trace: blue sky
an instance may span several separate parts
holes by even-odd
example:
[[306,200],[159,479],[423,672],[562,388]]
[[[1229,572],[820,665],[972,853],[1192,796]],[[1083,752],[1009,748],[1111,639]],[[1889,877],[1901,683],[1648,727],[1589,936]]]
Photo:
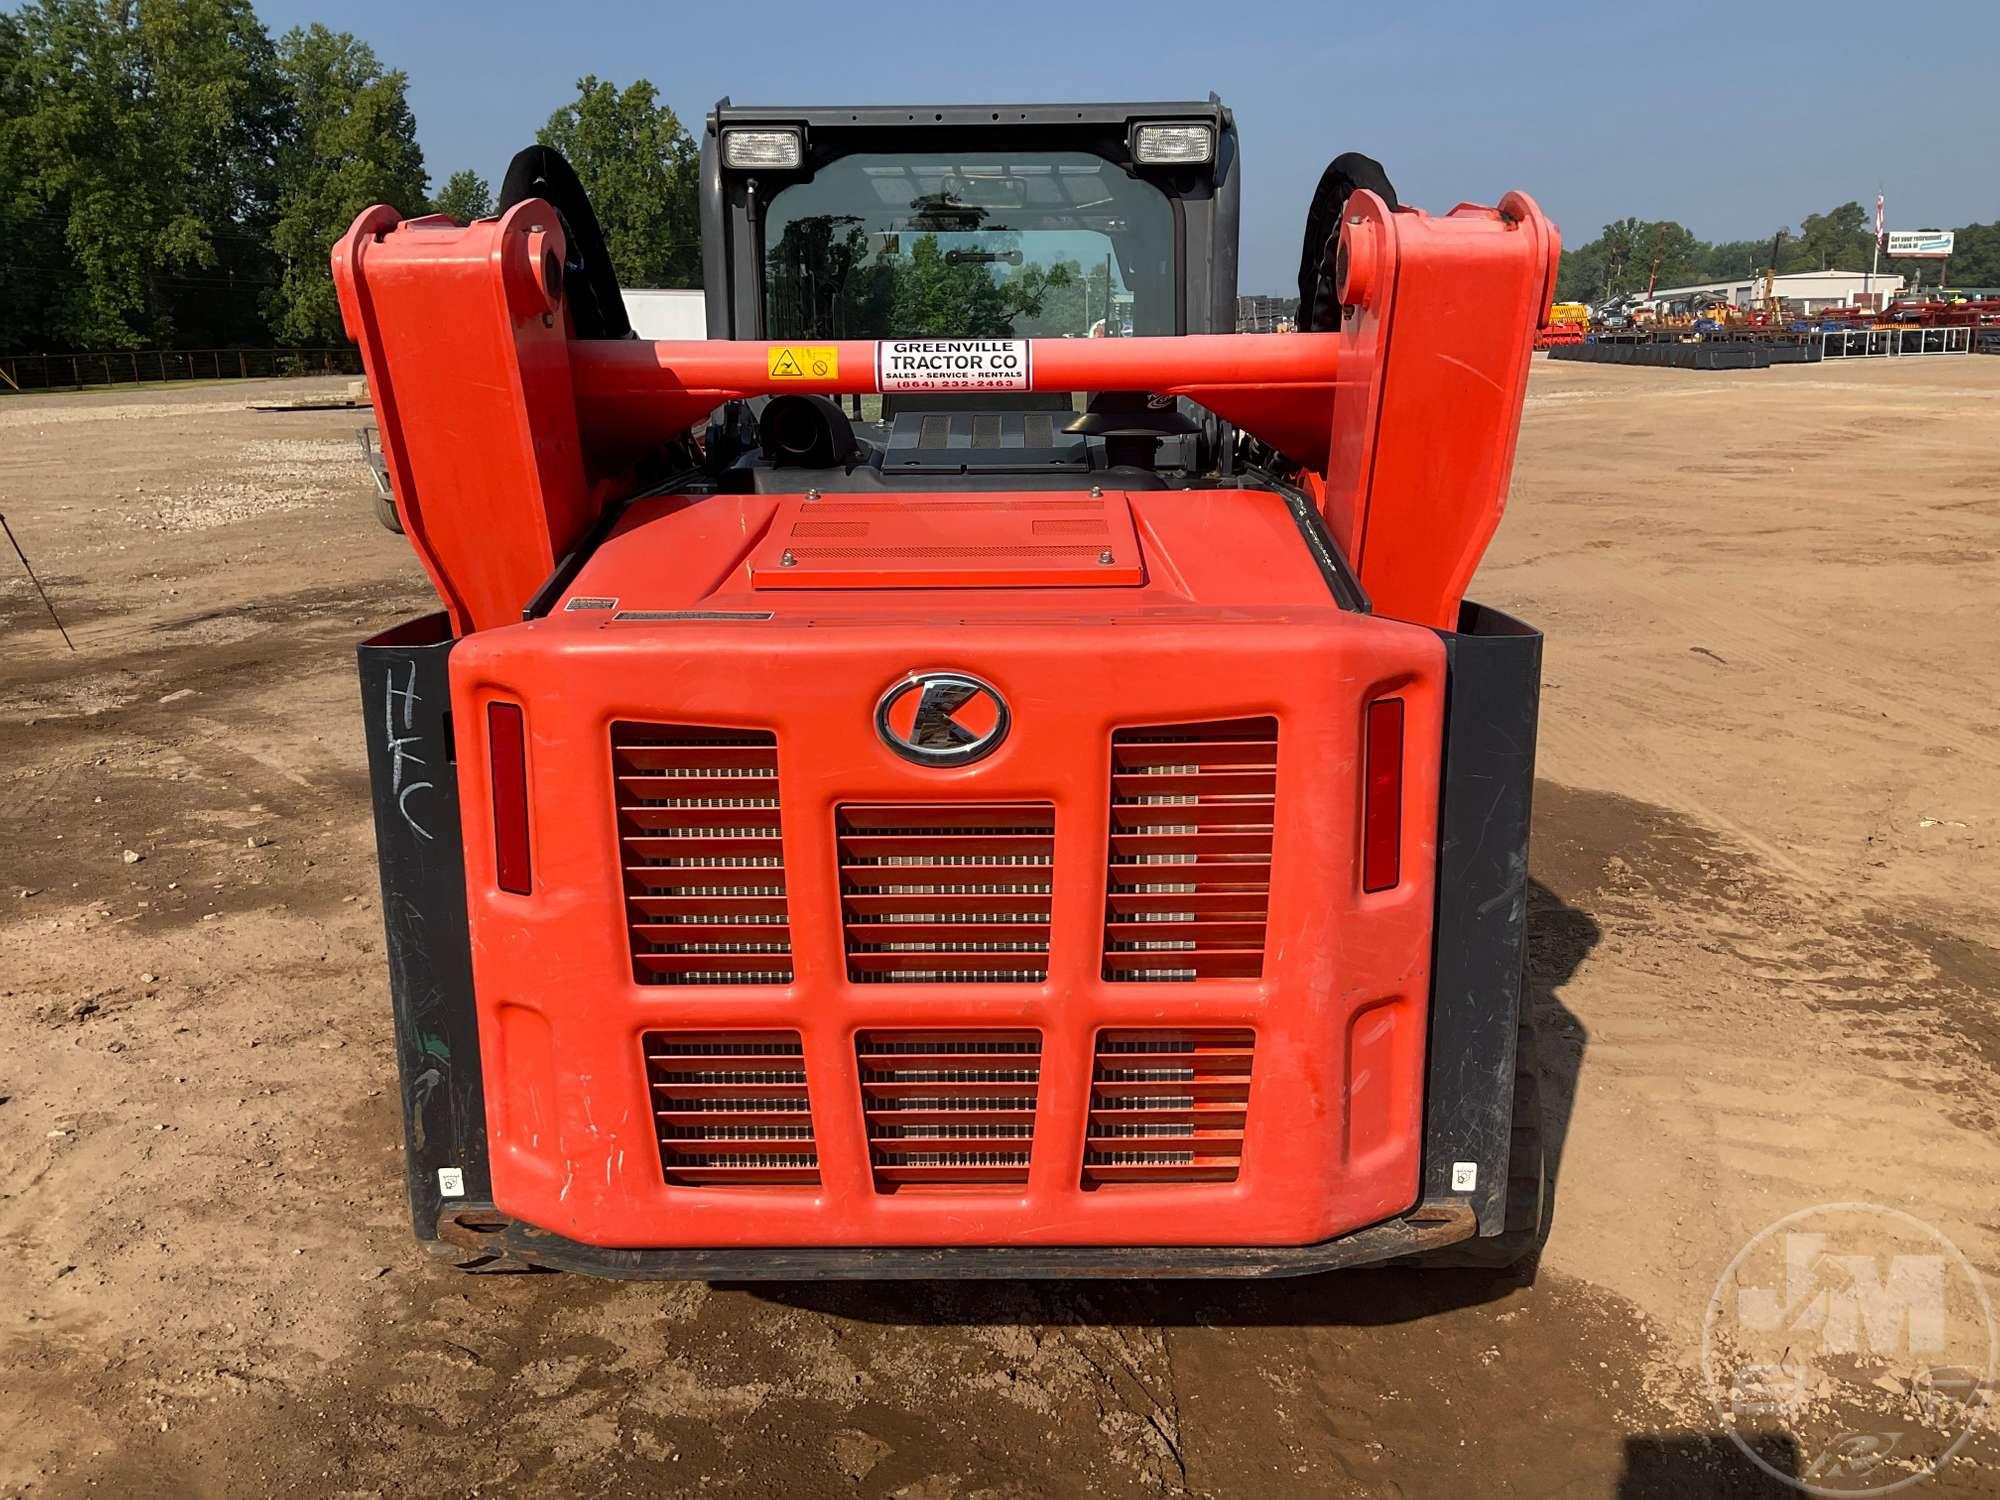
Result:
[[[1922,5],[1729,3],[1640,8],[1559,0],[1349,5],[1322,0],[1235,0],[1225,4],[952,3],[596,3],[259,0],[272,31],[316,18],[364,37],[407,75],[433,181],[468,166],[496,182],[510,156],[589,71],[621,83],[649,77],[692,131],[719,95],[744,103],[897,103],[1202,98],[1213,88],[1236,112],[1244,159],[1242,290],[1284,292],[1294,282],[1305,205],[1324,162],[1345,149],[1377,155],[1405,200],[1436,212],[1519,188],[1534,196],[1578,245],[1616,216],[1675,218],[1707,239],[1757,238],[1845,200],[1887,192],[1890,228],[1925,228],[2000,218],[2000,92],[1990,66],[2000,39],[2000,9],[1990,0],[1928,0]],[[1906,20],[1912,40],[1890,36]]]

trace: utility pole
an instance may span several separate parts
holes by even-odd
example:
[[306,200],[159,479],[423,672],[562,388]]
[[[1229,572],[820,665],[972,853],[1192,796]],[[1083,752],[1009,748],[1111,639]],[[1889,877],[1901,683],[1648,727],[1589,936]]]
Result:
[[1872,281],[1879,270],[1879,261],[1884,229],[1884,196],[1878,187],[1878,194],[1870,271],[1864,279],[1864,295],[1868,296],[1872,307]]
[[1654,249],[1650,267],[1646,294],[1646,298],[1650,302],[1656,286],[1658,272],[1663,253],[1664,241],[1667,227],[1666,223],[1662,222],[1655,237]]

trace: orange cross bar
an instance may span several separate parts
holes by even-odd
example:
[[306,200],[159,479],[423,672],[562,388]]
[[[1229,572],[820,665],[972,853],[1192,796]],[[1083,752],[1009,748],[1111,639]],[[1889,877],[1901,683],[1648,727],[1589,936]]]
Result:
[[[1030,390],[1059,392],[1113,390],[1188,397],[1225,418],[1251,427],[1277,448],[1309,458],[1323,455],[1332,418],[1331,404],[1340,335],[1328,333],[1025,340]],[[878,344],[871,341],[594,341],[574,341],[569,350],[580,424],[586,441],[614,442],[646,437],[699,421],[724,400],[794,391],[838,395],[880,392]],[[833,354],[826,377],[773,374],[785,350]],[[953,390],[1021,388],[973,379]],[[936,340],[902,342],[1015,344],[1011,341]]]

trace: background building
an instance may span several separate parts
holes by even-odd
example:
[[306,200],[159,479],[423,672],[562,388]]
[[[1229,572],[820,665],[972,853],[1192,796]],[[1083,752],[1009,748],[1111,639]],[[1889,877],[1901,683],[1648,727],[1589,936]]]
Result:
[[1267,295],[1240,295],[1237,300],[1237,328],[1239,332],[1260,332],[1287,331],[1292,328],[1298,298]]
[[[1904,278],[1900,275],[1833,270],[1782,274],[1774,279],[1774,293],[1787,311],[1811,313],[1835,306],[1881,306],[1903,290]],[[1747,308],[1763,308],[1764,278],[1758,274],[1730,280],[1656,289],[1649,302],[1655,306],[1685,299],[1703,292],[1722,294],[1732,305]]]
[[649,340],[699,340],[707,337],[705,298],[702,290],[625,288],[621,292],[628,317],[637,336]]

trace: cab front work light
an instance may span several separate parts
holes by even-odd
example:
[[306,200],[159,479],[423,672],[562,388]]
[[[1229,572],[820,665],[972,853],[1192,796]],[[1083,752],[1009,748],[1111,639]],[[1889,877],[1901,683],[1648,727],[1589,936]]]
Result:
[[802,139],[798,131],[791,129],[755,129],[737,128],[723,131],[722,150],[725,164],[733,169],[797,170],[803,163]]
[[1191,165],[1211,161],[1214,149],[1213,129],[1205,123],[1175,123],[1171,124],[1142,124],[1135,130],[1134,157],[1142,165]]

